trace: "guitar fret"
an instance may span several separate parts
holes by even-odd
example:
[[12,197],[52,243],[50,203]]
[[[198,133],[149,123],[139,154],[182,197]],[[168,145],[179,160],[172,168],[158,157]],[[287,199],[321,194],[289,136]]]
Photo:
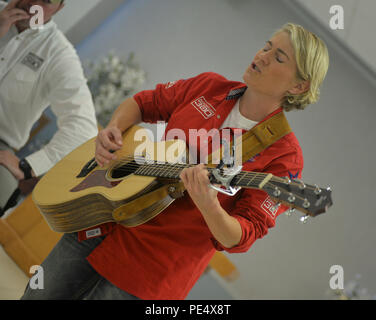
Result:
[[[174,179],[179,179],[180,174],[183,169],[191,166],[192,165],[177,163],[173,164],[169,163],[154,163],[152,164],[146,164],[141,166],[136,172],[136,174],[148,176],[152,176],[156,177]],[[263,183],[267,177],[267,174],[259,172],[252,172],[242,171],[233,178],[231,185],[235,186],[246,187],[251,187],[260,188],[260,184],[264,184]],[[210,173],[214,168],[206,168]]]
[[152,166],[148,166],[146,167],[144,173],[145,171],[145,175],[149,176],[149,174],[150,176],[153,168]]
[[252,173],[248,173],[251,174],[253,176],[252,179],[247,182],[247,186],[251,186],[250,185],[255,178],[256,178],[258,174],[256,173],[257,174]]
[[152,173],[153,176],[164,177],[165,177],[165,170],[166,170],[163,165],[157,163],[153,165],[153,169],[151,173]]
[[172,172],[173,168],[170,166],[171,167],[167,166],[166,167],[164,170],[165,171],[164,173],[167,178],[172,178],[174,177],[173,170]]
[[[234,177],[235,185],[240,185],[240,181],[244,178],[246,177],[246,173],[242,171],[243,172],[241,172],[237,175]],[[239,176],[239,180],[238,178]]]
[[173,167],[175,177],[178,178],[179,178],[181,171],[186,167],[182,166],[184,167],[179,167],[179,164],[175,164],[174,169]]
[[158,175],[159,171],[158,167],[154,167],[156,166],[152,167],[152,169],[150,173],[150,174],[154,176],[157,175]]
[[[246,178],[247,180],[245,184],[243,182],[242,186],[249,187],[253,186],[254,187],[258,188],[260,183],[264,180],[263,177],[267,175],[266,174],[261,172],[245,172],[244,176],[240,179]],[[261,181],[260,182],[260,177],[261,179]]]
[[151,176],[159,177],[164,178],[178,179],[181,171],[186,167],[188,167],[186,165],[182,165],[163,163],[156,163],[154,164],[147,164],[140,167],[135,173],[140,175]]

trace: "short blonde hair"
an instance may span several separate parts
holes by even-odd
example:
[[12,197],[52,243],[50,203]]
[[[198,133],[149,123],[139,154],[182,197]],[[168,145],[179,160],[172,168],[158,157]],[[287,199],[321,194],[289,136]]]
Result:
[[320,87],[327,73],[329,65],[329,55],[327,47],[321,39],[311,32],[306,30],[302,26],[291,23],[287,23],[273,34],[275,35],[281,32],[288,32],[294,50],[297,67],[297,79],[309,81],[310,85],[309,90],[301,94],[292,95],[292,94],[286,96],[282,104],[284,110],[289,111],[294,109],[303,110],[307,105],[312,104],[318,101],[320,94]]

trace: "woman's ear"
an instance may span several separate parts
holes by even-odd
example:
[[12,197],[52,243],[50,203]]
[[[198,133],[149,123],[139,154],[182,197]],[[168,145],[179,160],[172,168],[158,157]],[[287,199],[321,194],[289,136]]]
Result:
[[310,86],[310,82],[308,80],[304,80],[295,85],[296,86],[289,90],[288,89],[288,94],[292,94],[294,95],[301,94],[309,90]]

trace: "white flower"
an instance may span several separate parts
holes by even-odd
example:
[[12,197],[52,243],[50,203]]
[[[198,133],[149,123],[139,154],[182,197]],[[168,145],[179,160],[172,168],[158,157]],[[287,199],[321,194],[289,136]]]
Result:
[[90,62],[85,71],[87,71],[87,82],[93,96],[96,113],[99,117],[102,115],[110,113],[134,91],[145,81],[145,72],[133,63],[134,56],[132,52],[126,61],[123,60],[117,56],[111,51],[107,56],[103,58],[97,63]]

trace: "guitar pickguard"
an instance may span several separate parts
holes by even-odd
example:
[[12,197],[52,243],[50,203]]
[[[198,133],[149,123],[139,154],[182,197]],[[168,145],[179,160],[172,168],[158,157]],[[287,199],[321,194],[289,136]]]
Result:
[[112,188],[118,185],[121,181],[108,181],[106,178],[106,174],[107,170],[97,170],[93,172],[82,181],[75,187],[70,190],[70,192],[76,192],[84,190],[90,188],[98,186],[102,186],[108,188]]

